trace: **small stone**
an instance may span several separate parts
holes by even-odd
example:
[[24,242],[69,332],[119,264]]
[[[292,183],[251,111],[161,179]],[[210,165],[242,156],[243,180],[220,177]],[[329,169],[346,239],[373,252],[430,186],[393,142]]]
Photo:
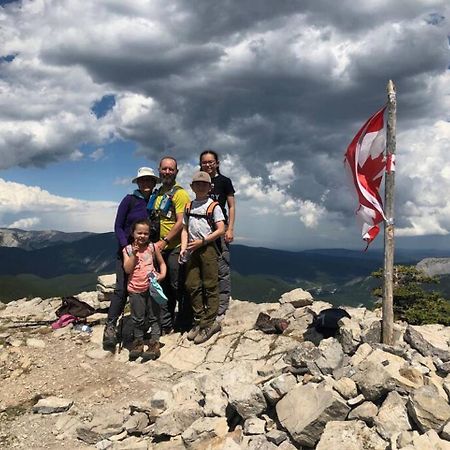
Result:
[[343,398],[348,399],[356,397],[358,395],[356,383],[351,379],[346,377],[342,377],[342,378],[338,380],[335,382],[333,387]]
[[377,406],[373,402],[367,401],[361,404],[351,411],[348,416],[348,420],[360,420],[364,421],[367,425],[372,426],[374,419],[378,412]]
[[365,401],[365,399],[364,395],[360,394],[359,395],[355,397],[348,400],[347,399],[347,404],[352,407],[360,404]]
[[27,338],[26,341],[26,345],[30,347],[35,348],[42,349],[46,347],[46,345],[44,341],[40,339],[34,338]]
[[146,428],[149,423],[148,416],[144,413],[137,413],[130,416],[126,422],[125,421],[124,427],[128,434],[142,434],[143,430]]
[[243,429],[245,434],[250,435],[264,434],[265,432],[265,421],[257,418],[255,417],[251,417],[244,422],[244,426]]
[[111,352],[105,351],[99,348],[95,349],[92,349],[85,352],[86,356],[91,359],[96,360],[102,360],[111,357]]
[[73,405],[73,401],[66,399],[52,396],[40,400],[34,405],[32,409],[34,413],[45,414],[49,414],[58,413],[66,411]]
[[265,434],[268,441],[273,443],[278,446],[288,438],[288,434],[283,431],[276,429],[274,429]]

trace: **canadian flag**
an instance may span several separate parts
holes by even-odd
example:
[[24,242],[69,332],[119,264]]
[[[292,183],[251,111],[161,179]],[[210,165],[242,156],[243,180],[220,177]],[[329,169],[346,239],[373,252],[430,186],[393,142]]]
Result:
[[[367,246],[374,240],[380,230],[378,224],[386,219],[383,209],[382,201],[379,192],[381,183],[386,166],[386,160],[384,155],[385,145],[384,114],[386,105],[367,120],[367,121],[354,137],[345,154],[345,158],[344,163],[351,173],[356,191],[358,195],[359,206],[356,212],[357,217],[362,223],[362,238],[367,242]],[[390,161],[390,170],[393,170],[393,161]]]

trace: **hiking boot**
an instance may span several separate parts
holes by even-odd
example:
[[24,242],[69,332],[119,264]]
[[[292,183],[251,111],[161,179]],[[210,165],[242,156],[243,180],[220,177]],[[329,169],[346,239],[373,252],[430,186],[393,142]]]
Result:
[[142,356],[144,349],[143,339],[137,339],[135,340],[134,340],[129,351],[129,361],[134,361],[138,358]]
[[216,333],[217,333],[221,330],[221,326],[219,322],[214,322],[211,326],[204,328],[200,328],[200,329],[197,335],[194,339],[194,343],[196,344],[200,344],[207,341],[209,339]]
[[189,341],[193,341],[198,334],[200,330],[200,327],[197,325],[190,329],[190,330],[187,334],[187,338]]
[[103,339],[102,343],[103,347],[103,350],[108,351],[115,352],[115,350],[117,343],[117,333],[116,328],[114,324],[110,322],[106,324],[103,335]]
[[171,334],[174,332],[174,328],[172,327],[165,327],[167,328],[162,328],[161,333],[162,336],[166,335],[170,335]]
[[151,340],[148,345],[148,346],[147,350],[143,351],[142,356],[142,360],[145,361],[154,360],[158,358],[161,354],[160,349],[160,345],[159,341]]

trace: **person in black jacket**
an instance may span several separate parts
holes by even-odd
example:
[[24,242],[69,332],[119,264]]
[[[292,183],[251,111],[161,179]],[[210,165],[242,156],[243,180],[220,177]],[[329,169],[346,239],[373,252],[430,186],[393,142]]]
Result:
[[220,302],[217,319],[220,322],[223,318],[225,313],[229,306],[231,290],[230,261],[229,245],[234,239],[235,209],[235,191],[231,179],[221,174],[219,167],[220,164],[218,154],[214,150],[206,149],[200,155],[200,166],[201,170],[208,173],[211,178],[211,189],[209,195],[212,199],[219,202],[225,218],[226,231],[220,242],[219,271],[219,292]]

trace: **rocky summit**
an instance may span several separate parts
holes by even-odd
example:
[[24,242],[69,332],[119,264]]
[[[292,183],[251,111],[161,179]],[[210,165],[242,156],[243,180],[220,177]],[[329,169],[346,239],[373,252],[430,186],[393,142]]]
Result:
[[[176,333],[162,337],[161,358],[147,362],[129,362],[126,348],[114,355],[101,349],[102,334],[113,277],[99,278],[97,292],[83,293],[77,297],[99,311],[87,318],[87,327],[73,324],[54,330],[49,325],[56,320],[55,311],[61,304],[61,298],[21,300],[2,305],[0,339],[0,449],[69,449],[145,449],[166,450],[193,449],[230,450],[239,449],[396,450],[450,449],[450,329],[439,325],[413,326],[403,323],[395,323],[396,345],[380,345],[380,311],[361,308],[345,308],[351,317],[342,317],[337,335],[326,338],[311,327],[315,316],[331,306],[300,289],[284,294],[278,303],[255,303],[233,300],[222,324],[222,331],[201,345],[194,345],[184,334]],[[261,312],[276,320],[287,320],[289,324],[281,334],[267,334],[255,325]]]

